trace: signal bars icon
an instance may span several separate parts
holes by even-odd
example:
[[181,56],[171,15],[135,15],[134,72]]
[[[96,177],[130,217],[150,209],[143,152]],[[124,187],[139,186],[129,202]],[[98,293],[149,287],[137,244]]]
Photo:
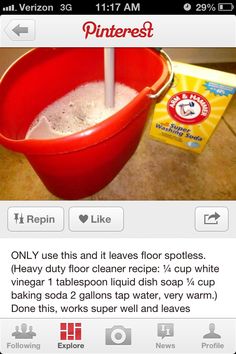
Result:
[[15,5],[14,4],[3,8],[2,11],[4,12],[8,12],[17,11],[15,9]]

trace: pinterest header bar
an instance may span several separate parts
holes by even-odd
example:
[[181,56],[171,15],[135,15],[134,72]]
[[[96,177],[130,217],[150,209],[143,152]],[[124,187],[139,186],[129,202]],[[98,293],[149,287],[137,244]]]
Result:
[[106,46],[113,47],[120,47],[124,46],[135,47],[236,47],[236,25],[235,16],[228,16],[213,15],[209,16],[183,15],[174,16],[162,15],[142,15],[132,16],[114,15],[108,16],[94,15],[47,15],[43,16],[35,15],[3,15],[0,20],[1,32],[1,46],[12,47],[81,47],[102,47]]

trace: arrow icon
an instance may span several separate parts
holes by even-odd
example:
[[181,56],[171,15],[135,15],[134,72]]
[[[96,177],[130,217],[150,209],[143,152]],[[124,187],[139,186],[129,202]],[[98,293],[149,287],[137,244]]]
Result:
[[220,215],[216,212],[213,214],[204,214],[204,224],[218,224],[218,220],[220,217]]
[[15,19],[10,21],[9,22],[5,28],[5,32],[9,38],[13,41],[31,41],[35,40],[36,29],[36,25],[34,20],[30,19],[24,20],[19,19]]
[[216,211],[215,214],[210,215],[208,218],[208,220],[213,219],[217,220],[220,216]]
[[18,36],[20,36],[20,34],[27,33],[29,32],[29,28],[27,27],[21,27],[19,23],[18,25],[13,28],[12,31]]

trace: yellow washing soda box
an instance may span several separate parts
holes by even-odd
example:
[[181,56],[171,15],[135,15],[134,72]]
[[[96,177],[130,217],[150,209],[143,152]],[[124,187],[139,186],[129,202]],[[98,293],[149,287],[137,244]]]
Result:
[[150,133],[151,137],[160,141],[198,153],[202,152],[207,142],[214,131],[231,99],[236,92],[236,75],[214,70],[192,65],[174,62],[175,79],[171,87],[161,102],[157,103],[154,109]]

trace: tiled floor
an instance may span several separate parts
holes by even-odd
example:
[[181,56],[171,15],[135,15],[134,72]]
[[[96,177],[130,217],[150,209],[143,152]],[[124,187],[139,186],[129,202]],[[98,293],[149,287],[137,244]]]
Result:
[[[234,97],[223,118],[202,154],[198,155],[149,139],[147,130],[146,131],[136,152],[116,178],[105,189],[87,199],[100,200],[133,200],[137,199],[162,200],[232,200],[236,199],[236,97]],[[57,198],[48,192],[23,155],[12,152],[0,146],[0,200],[53,200]],[[236,73],[236,64],[218,64],[211,67]]]

